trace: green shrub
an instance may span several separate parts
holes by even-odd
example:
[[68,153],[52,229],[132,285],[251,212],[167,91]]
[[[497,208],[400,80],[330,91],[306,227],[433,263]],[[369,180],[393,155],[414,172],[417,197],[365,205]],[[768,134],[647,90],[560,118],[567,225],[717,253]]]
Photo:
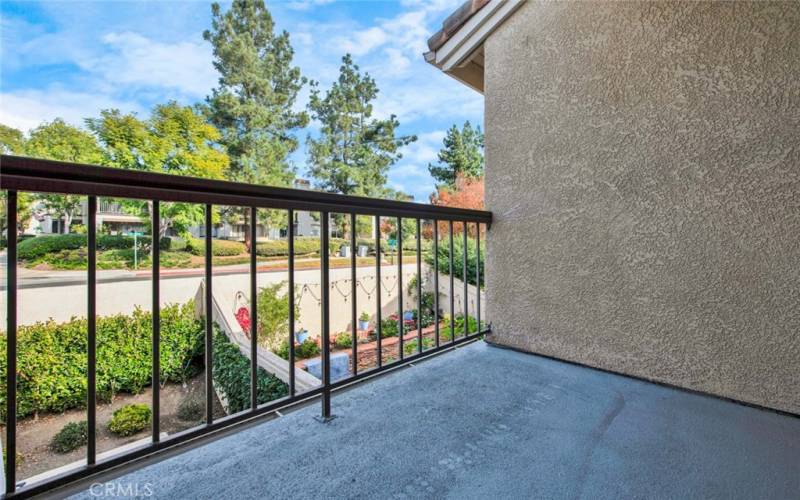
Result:
[[[320,353],[320,348],[314,340],[310,339],[306,339],[303,343],[295,346],[295,358],[296,360],[312,358],[318,356]],[[284,341],[275,353],[275,354],[288,361],[289,357],[289,346],[288,341]]]
[[[48,255],[70,250],[87,249],[87,234],[61,234],[35,237],[23,240],[18,245],[18,259],[28,261],[39,259]],[[109,250],[119,250],[134,249],[134,237],[122,235],[107,235],[99,234],[96,239],[96,249],[100,251]],[[148,236],[137,237],[137,243],[142,248],[148,248],[152,239]],[[163,250],[169,250],[171,242],[170,237],[163,237],[160,242],[159,248]]]
[[[414,339],[407,342],[403,345],[405,355],[408,356],[417,352],[418,339]],[[423,351],[433,347],[434,343],[433,339],[425,337],[422,340]]]
[[177,416],[181,421],[194,422],[202,420],[205,414],[205,403],[203,399],[199,397],[190,395],[181,400],[177,408]]
[[[246,252],[246,247],[244,243],[237,241],[228,240],[212,239],[212,255],[217,257],[224,256],[236,256]],[[195,256],[205,256],[205,238],[190,238],[186,240],[186,249]]]
[[65,250],[75,250],[87,246],[87,236],[79,234],[65,234],[63,235],[41,236],[24,240],[18,243],[17,250],[17,255],[20,260],[32,260],[43,256],[50,253],[59,252]]
[[[281,290],[286,287],[286,282],[279,282],[265,286],[259,290],[257,306],[258,312],[258,341],[269,350],[276,350],[289,336],[289,295]],[[295,301],[295,320],[299,319],[300,315],[299,301]]]
[[[454,235],[453,258],[454,278],[463,279],[463,262],[464,250],[463,235]],[[478,260],[475,239],[470,237],[467,244],[467,278],[469,283],[475,285]],[[444,274],[449,274],[449,241],[445,238],[439,242],[438,249],[438,271]],[[484,280],[484,268],[485,244],[482,239],[480,248],[481,258],[480,267],[481,285],[483,288]],[[424,261],[431,266],[434,264],[434,259],[433,252],[424,252]]]
[[[232,344],[226,336],[217,330],[213,340],[213,374],[215,386],[223,393],[227,401],[229,414],[235,413],[250,408],[250,360],[244,356],[236,345]],[[278,378],[258,367],[257,380],[257,403],[262,404],[286,396],[288,392],[288,386]]]
[[[87,324],[85,317],[62,323],[51,321],[18,327],[17,362],[18,366],[17,415],[22,417],[39,412],[60,412],[70,408],[84,407],[86,399],[86,346]],[[109,401],[113,394],[120,392],[138,393],[151,382],[151,313],[137,309],[130,315],[116,315],[97,318],[97,396],[102,401]],[[203,322],[194,317],[194,304],[190,302],[183,305],[167,305],[161,309],[161,356],[160,365],[162,381],[184,381],[196,373],[197,369],[193,361],[203,354]],[[6,377],[6,335],[0,335],[0,379]],[[0,384],[0,414],[5,421],[6,395],[5,384]]]
[[116,435],[124,437],[135,434],[145,429],[150,425],[152,412],[150,408],[144,404],[129,404],[115,410],[108,425],[109,430]]
[[[288,240],[271,240],[257,243],[256,248],[257,255],[264,257],[281,257],[288,256]],[[318,254],[320,250],[320,239],[317,237],[296,237],[294,243],[294,250],[295,256],[308,256]],[[331,248],[333,248],[333,241],[336,239],[331,239]]]
[[[445,340],[449,340],[452,338],[450,329],[451,327],[451,319],[449,315],[444,318],[442,326],[440,328],[440,339]],[[454,329],[456,337],[462,336],[464,333],[464,318],[463,314],[456,314],[454,324]],[[478,326],[477,321],[473,316],[469,316],[469,325],[468,323],[469,333],[475,333],[478,331],[477,326]],[[481,322],[481,327],[483,327],[485,323]]]
[[52,439],[50,443],[50,448],[57,453],[67,453],[87,444],[88,440],[88,424],[86,420],[79,422],[71,422],[65,425]]
[[335,347],[339,349],[346,349],[352,347],[352,335],[346,332],[338,333],[335,340]]

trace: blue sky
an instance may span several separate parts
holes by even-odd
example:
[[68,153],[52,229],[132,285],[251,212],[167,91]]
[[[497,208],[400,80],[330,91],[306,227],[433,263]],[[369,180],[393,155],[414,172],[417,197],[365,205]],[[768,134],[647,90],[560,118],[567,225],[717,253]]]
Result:
[[[172,99],[188,105],[203,100],[218,79],[212,64],[210,47],[202,38],[202,31],[210,26],[210,3],[198,1],[142,2],[98,1],[0,2],[0,122],[26,131],[44,121],[60,117],[77,126],[107,107],[146,116],[153,105]],[[427,163],[434,161],[447,127],[467,121],[483,124],[483,97],[444,75],[423,61],[427,38],[440,27],[442,22],[463,0],[411,0],[377,1],[298,0],[267,3],[279,29],[288,31],[296,52],[295,62],[306,77],[320,81],[324,89],[336,78],[342,54],[350,52],[357,63],[375,78],[381,91],[375,105],[376,116],[398,115],[401,134],[417,134],[419,140],[404,149],[404,158],[390,170],[390,184],[426,202],[434,184],[427,172]],[[305,167],[305,151],[303,147],[292,157],[301,174]],[[317,129],[314,123],[299,134],[301,142]],[[297,106],[306,105],[308,93],[304,88]]]

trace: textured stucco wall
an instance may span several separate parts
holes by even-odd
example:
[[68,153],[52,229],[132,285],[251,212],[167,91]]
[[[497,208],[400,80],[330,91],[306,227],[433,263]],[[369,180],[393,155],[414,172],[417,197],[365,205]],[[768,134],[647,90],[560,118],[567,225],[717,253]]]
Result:
[[588,2],[541,3],[530,1],[488,38],[485,45],[487,205],[496,218],[488,238],[487,293],[494,342],[800,414],[800,35],[800,3]]

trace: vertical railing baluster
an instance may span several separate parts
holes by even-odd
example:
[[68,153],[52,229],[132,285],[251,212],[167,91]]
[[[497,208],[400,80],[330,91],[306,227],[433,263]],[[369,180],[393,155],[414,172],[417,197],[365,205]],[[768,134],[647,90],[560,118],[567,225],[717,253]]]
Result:
[[479,333],[481,330],[481,297],[480,299],[481,291],[481,261],[480,238],[481,224],[476,221],[476,252],[477,256],[476,271],[476,313],[477,329]]
[[397,277],[398,297],[398,316],[399,356],[399,360],[404,359],[404,323],[403,300],[403,273],[402,250],[402,243],[403,239],[402,230],[402,218],[398,217],[397,220],[397,229],[396,233],[397,239],[397,245],[398,273]]
[[158,200],[152,200],[151,229],[152,269],[152,343],[151,348],[152,356],[152,442],[157,443],[160,439],[160,236],[160,206]]
[[206,425],[211,425],[213,421],[213,400],[214,396],[213,379],[213,308],[212,285],[212,204],[205,204],[205,231],[206,235],[205,246],[205,312],[206,316],[205,331],[206,388]]
[[257,337],[258,333],[257,323],[258,319],[257,312],[258,307],[257,284],[257,250],[256,235],[257,211],[256,207],[250,207],[250,223],[249,227],[250,235],[250,333],[251,365],[251,408],[254,412],[258,406],[258,390],[257,383],[258,365],[257,361],[258,349]]
[[418,217],[416,221],[417,242],[416,247],[417,275],[417,328],[418,332],[417,345],[418,354],[422,352],[422,285],[421,262],[422,257],[421,250],[421,221]]
[[381,280],[381,248],[380,225],[380,215],[375,215],[375,243],[376,265],[376,283],[375,287],[376,299],[376,332],[377,366],[379,369],[382,365],[382,309],[381,298],[382,291]]
[[351,249],[350,253],[351,263],[351,292],[352,302],[351,306],[352,324],[352,372],[354,376],[357,375],[357,330],[358,326],[357,305],[357,271],[356,246],[357,242],[356,235],[356,212],[350,213],[350,224],[351,228],[350,235],[350,245]]
[[14,493],[16,484],[16,401],[17,389],[16,385],[17,367],[17,241],[17,191],[7,191],[7,261],[6,265],[7,271],[7,328],[6,332],[7,338],[6,354],[7,366],[6,386],[7,391],[6,426],[6,468],[5,485],[7,494]]
[[468,296],[469,292],[468,286],[468,229],[466,221],[462,223],[463,237],[463,271],[462,275],[463,281],[464,305],[463,306],[464,328],[464,335],[465,337],[469,336]]
[[294,210],[290,208],[288,211],[288,229],[287,233],[288,245],[288,287],[289,309],[289,380],[290,396],[294,397],[296,392],[295,375],[295,287],[294,264],[294,235],[295,231],[294,222]]
[[88,199],[87,242],[87,464],[91,466],[96,463],[96,224],[97,198],[89,195]]
[[438,220],[433,220],[433,253],[434,267],[433,271],[434,287],[434,301],[435,327],[435,342],[437,349],[440,345],[440,321],[439,286],[439,278],[438,255],[439,245]]
[[329,419],[331,416],[330,393],[330,324],[329,325],[330,314],[329,263],[329,213],[324,210],[321,214],[322,225],[321,223],[322,240],[320,253],[321,263],[321,294],[322,316],[321,326],[322,344],[322,382],[323,386],[321,399],[322,401],[322,419]]
[[453,220],[449,221],[449,250],[448,254],[449,260],[450,305],[450,323],[451,343],[455,343],[455,319],[454,276],[454,248],[453,225]]

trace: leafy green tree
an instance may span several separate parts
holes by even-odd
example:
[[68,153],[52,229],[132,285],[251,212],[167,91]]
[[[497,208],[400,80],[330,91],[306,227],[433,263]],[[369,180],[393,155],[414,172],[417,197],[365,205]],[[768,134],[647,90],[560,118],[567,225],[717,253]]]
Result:
[[19,130],[0,123],[0,153],[5,154],[20,154],[23,152],[24,140],[24,134]]
[[[0,153],[5,154],[24,155],[24,149],[25,139],[23,134],[20,130],[1,124],[0,125]],[[17,227],[20,234],[25,228],[26,222],[30,220],[34,198],[30,193],[19,192],[17,198]],[[7,201],[7,192],[4,190],[0,192],[0,234],[5,234],[7,217],[6,215]]]
[[484,169],[484,157],[483,153],[484,137],[480,127],[473,128],[468,120],[463,126],[461,130],[454,124],[448,131],[443,141],[443,146],[438,155],[438,164],[429,164],[428,168],[431,175],[440,186],[454,187],[459,174],[469,178],[482,177]]
[[[93,136],[85,131],[68,124],[61,119],[57,118],[50,123],[44,123],[32,131],[29,138],[25,143],[24,150],[28,156],[78,163],[95,164],[101,163],[103,159],[102,152]],[[80,208],[83,197],[78,195],[49,194],[38,194],[38,198],[46,209],[60,216],[63,221],[63,233],[69,233],[72,220]]]
[[359,68],[348,54],[343,57],[339,78],[322,97],[317,82],[313,82],[309,107],[313,117],[322,124],[320,138],[308,138],[310,173],[315,178],[317,186],[325,191],[353,195],[384,197],[391,195],[386,185],[389,168],[402,157],[398,149],[416,140],[416,136],[395,136],[399,123],[394,115],[383,121],[372,117],[373,109],[372,101],[376,98],[379,91],[375,82],[368,74],[361,74]]
[[214,65],[220,75],[219,84],[209,97],[203,108],[210,122],[221,131],[220,143],[224,145],[231,160],[229,178],[236,181],[268,185],[289,186],[294,177],[294,172],[287,157],[298,148],[298,142],[292,133],[308,124],[308,114],[293,109],[299,91],[305,82],[298,67],[292,66],[293,52],[287,32],[274,33],[274,22],[262,0],[234,0],[229,10],[223,13],[218,3],[212,5],[212,29],[204,32],[204,38],[213,45]]
[[[216,144],[221,137],[216,128],[206,122],[203,116],[190,107],[171,102],[154,108],[149,119],[141,120],[133,114],[123,114],[116,110],[103,110],[100,118],[87,120],[87,125],[96,134],[104,148],[105,164],[114,167],[145,171],[214,179],[224,178],[229,164],[228,156]],[[187,232],[190,226],[203,222],[204,208],[197,204],[171,202],[162,204],[159,237],[163,237],[170,227],[179,233]],[[126,210],[141,216],[151,213],[151,202],[126,201],[122,204]]]

